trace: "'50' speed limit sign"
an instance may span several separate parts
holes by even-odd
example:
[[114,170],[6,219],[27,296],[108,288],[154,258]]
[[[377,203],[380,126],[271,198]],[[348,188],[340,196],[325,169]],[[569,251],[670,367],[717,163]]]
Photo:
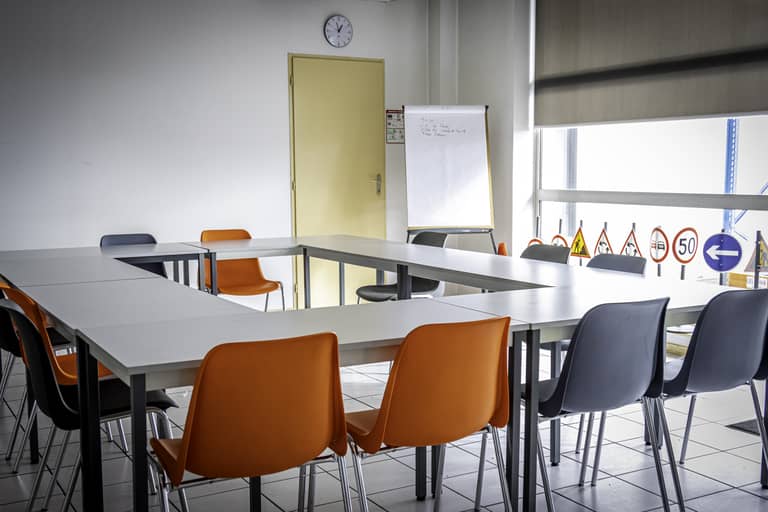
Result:
[[672,247],[674,257],[682,264],[689,264],[694,258],[698,249],[698,235],[695,229],[691,227],[687,227],[678,232],[674,239]]

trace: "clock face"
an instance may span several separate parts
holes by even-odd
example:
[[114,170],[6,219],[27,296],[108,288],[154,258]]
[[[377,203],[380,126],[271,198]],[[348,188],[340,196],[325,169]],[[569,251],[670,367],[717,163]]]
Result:
[[326,20],[324,28],[324,35],[329,44],[337,48],[341,48],[346,46],[351,42],[353,35],[353,30],[352,25],[348,18],[342,15],[333,15]]

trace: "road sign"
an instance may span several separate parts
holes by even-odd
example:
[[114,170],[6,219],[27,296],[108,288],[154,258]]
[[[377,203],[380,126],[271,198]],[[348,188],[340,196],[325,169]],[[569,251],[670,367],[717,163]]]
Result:
[[736,267],[740,261],[742,256],[742,249],[740,244],[737,239],[730,235],[725,233],[719,233],[709,237],[705,242],[703,246],[703,251],[704,259],[709,267],[718,272],[726,272]]
[[543,244],[543,241],[539,238],[532,238],[528,243],[528,245],[529,247],[533,245],[539,245]]
[[651,234],[650,249],[650,258],[656,263],[660,263],[665,260],[669,253],[669,241],[667,236],[660,227],[655,227]]
[[589,258],[591,257],[581,228],[579,228],[575,236],[571,245],[571,251],[570,255],[576,257],[585,258]]
[[609,240],[605,229],[603,229],[600,234],[595,247],[594,252],[596,254],[613,254],[613,250]]
[[567,241],[562,235],[558,234],[552,238],[551,245],[566,247],[570,246],[569,245]]
[[690,227],[686,227],[676,234],[672,244],[673,254],[677,261],[684,265],[690,263],[694,258],[698,249],[698,234],[694,228]]
[[626,239],[620,252],[620,254],[625,255],[638,257],[642,257],[642,255],[637,240],[634,229],[630,231],[630,232]]
[[[758,271],[761,272],[768,270],[768,245],[762,235],[760,235],[760,258],[758,262]],[[757,257],[757,249],[755,248],[749,261],[744,271],[747,272],[754,272],[755,268],[755,260]]]

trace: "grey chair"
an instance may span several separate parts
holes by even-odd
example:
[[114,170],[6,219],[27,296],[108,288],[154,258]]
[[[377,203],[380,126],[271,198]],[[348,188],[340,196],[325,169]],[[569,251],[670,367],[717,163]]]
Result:
[[[670,510],[654,423],[651,417],[652,411],[660,397],[663,384],[665,351],[664,340],[664,320],[668,298],[647,301],[600,305],[587,312],[576,327],[560,378],[539,382],[541,393],[539,402],[540,422],[588,412],[589,418],[580,479],[583,484],[586,471],[594,413],[619,408],[640,401],[644,412],[648,434],[651,439],[656,471],[664,510]],[[555,510],[540,436],[537,430],[538,456],[548,510]],[[679,487],[677,468],[673,461],[670,467],[675,485]],[[600,438],[595,453],[595,466],[600,462]],[[662,408],[659,408],[663,426],[667,424]]]
[[764,453],[768,459],[768,442],[754,381],[765,379],[768,355],[766,344],[768,333],[768,290],[739,290],[724,292],[711,300],[701,313],[695,326],[685,358],[667,363],[665,370],[664,397],[668,399],[690,395],[691,398],[679,462],[684,465],[697,393],[722,391],[745,385],[750,388]]
[[[132,233],[130,234],[111,234],[102,236],[100,242],[100,247],[104,247],[124,245],[151,244],[158,243],[153,235],[145,233]],[[165,265],[161,262],[154,262],[152,263],[137,263],[133,265],[166,278],[168,277]]]
[[521,258],[565,264],[569,261],[570,250],[568,247],[544,244],[535,244],[527,247],[520,255]]
[[[386,285],[369,285],[358,288],[356,292],[358,298],[357,301],[359,303],[361,299],[371,302],[383,302],[397,299],[397,284],[388,284]],[[433,280],[414,276],[411,279],[411,288],[413,296],[430,296],[436,292],[440,285],[440,281]],[[443,233],[424,231],[416,234],[411,243],[418,245],[437,247],[444,247],[447,238],[447,234]]]

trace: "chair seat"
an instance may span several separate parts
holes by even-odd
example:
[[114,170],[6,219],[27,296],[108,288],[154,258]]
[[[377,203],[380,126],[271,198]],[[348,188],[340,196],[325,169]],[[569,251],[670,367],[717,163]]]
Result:
[[278,290],[280,285],[277,281],[262,281],[264,282],[250,284],[223,286],[219,286],[219,293],[227,295],[249,296],[269,293]]
[[55,329],[53,328],[47,328],[48,335],[52,345],[57,348],[69,345],[71,345],[70,341],[68,340]]
[[354,438],[367,436],[371,432],[375,424],[379,414],[379,409],[373,409],[346,413],[345,416],[348,431]]
[[[56,358],[60,367],[63,371],[72,375],[77,375],[77,354],[66,354],[62,355],[58,355]],[[112,375],[111,371],[100,363],[98,363],[98,377],[101,378],[107,377]]]
[[679,375],[683,365],[684,359],[677,359],[666,362],[664,370],[664,382],[663,391],[666,396],[676,397],[684,395],[687,391],[686,386],[687,382],[684,382],[688,379],[681,379],[679,383],[677,378]]
[[[386,285],[369,285],[358,288],[356,292],[359,297],[370,302],[382,302],[390,300],[395,300],[397,297],[397,284],[388,284]],[[439,281],[415,277],[413,276],[411,286],[412,294],[427,294],[435,292],[439,286]]]
[[179,456],[182,446],[182,439],[163,439],[151,438],[150,445],[161,464],[171,479],[173,484],[178,486],[181,482],[184,472],[183,468],[179,468]]
[[[543,402],[547,400],[551,397],[554,392],[558,382],[558,379],[549,379],[547,380],[543,380],[538,382],[539,390],[539,403]],[[527,399],[524,385],[522,391],[522,396],[523,400],[527,400]]]
[[561,351],[568,351],[571,343],[570,340],[562,340],[562,341],[550,343],[544,343],[539,346],[541,350],[551,351],[555,349],[559,344]]

